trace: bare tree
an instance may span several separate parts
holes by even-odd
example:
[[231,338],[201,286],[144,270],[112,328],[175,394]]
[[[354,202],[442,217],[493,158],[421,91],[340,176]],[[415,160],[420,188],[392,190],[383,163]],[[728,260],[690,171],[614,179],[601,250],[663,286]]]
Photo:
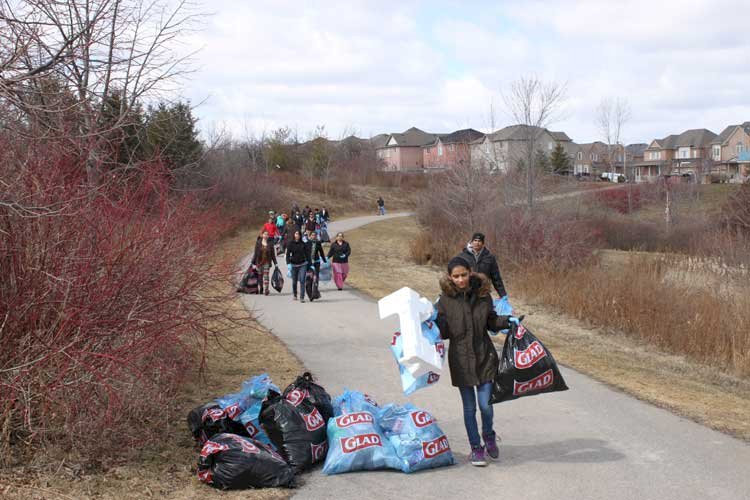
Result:
[[565,85],[552,82],[544,82],[533,76],[525,76],[511,83],[509,92],[503,96],[508,112],[517,124],[524,126],[524,153],[523,166],[526,172],[526,195],[527,207],[529,211],[533,210],[535,185],[535,157],[537,150],[537,144],[544,130],[553,120],[565,97]]
[[[4,108],[15,111],[27,133],[32,138],[41,136],[68,139],[82,149],[90,183],[97,184],[101,165],[106,161],[107,143],[113,132],[126,124],[140,99],[161,96],[173,89],[177,80],[191,70],[186,63],[193,54],[179,54],[176,49],[181,38],[189,32],[198,14],[187,0],[172,2],[168,0],[0,0],[0,99]],[[117,109],[113,111],[111,97],[116,97]]]
[[623,129],[631,117],[631,110],[627,101],[622,98],[613,99],[608,97],[601,100],[596,109],[596,124],[602,138],[607,146],[607,152],[606,159],[608,167],[611,172],[617,154],[618,146],[621,142]]

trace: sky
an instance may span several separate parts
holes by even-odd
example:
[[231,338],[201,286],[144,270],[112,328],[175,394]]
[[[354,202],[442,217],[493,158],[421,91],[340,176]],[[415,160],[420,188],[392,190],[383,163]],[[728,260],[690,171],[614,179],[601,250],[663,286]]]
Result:
[[200,49],[194,58],[196,70],[184,85],[184,97],[193,102],[203,132],[226,128],[238,139],[264,134],[284,125],[293,128],[303,140],[321,125],[331,139],[354,133],[362,138],[417,127],[430,132],[447,132],[468,127],[488,132],[493,108],[495,129],[513,123],[504,100],[511,83],[524,75],[565,86],[565,99],[547,128],[564,131],[578,143],[604,139],[596,124],[596,107],[605,98],[626,100],[632,114],[621,135],[625,143],[643,142],[693,128],[707,128],[718,134],[725,126],[750,120],[750,5],[746,0],[623,0],[428,1],[293,1],[215,0],[202,6],[211,13],[185,43],[185,50]]

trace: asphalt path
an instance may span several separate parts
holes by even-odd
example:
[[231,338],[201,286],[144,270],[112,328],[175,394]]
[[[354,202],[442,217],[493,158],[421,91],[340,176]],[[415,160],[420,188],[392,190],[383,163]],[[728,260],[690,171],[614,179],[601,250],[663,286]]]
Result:
[[[376,301],[347,286],[342,292],[331,284],[321,284],[322,299],[312,303],[291,301],[291,280],[286,278],[283,292],[269,296],[242,296],[247,308],[258,314],[260,322],[284,342],[334,397],[347,388],[365,391],[382,404],[410,402],[430,412],[447,435],[459,465],[409,475],[388,471],[362,472],[330,476],[321,475],[319,468],[302,476],[303,486],[294,493],[295,498],[307,499],[372,498],[434,499],[443,498],[573,499],[750,500],[750,445],[620,393],[571,369],[561,369],[570,391],[530,397],[495,405],[495,429],[501,437],[500,459],[481,469],[466,463],[470,451],[463,423],[460,396],[450,382],[446,364],[444,377],[435,385],[404,398],[397,369],[388,347],[398,319],[379,320]],[[395,214],[386,216],[357,217],[330,223],[330,235],[381,220],[409,214]],[[357,266],[357,248],[353,248],[350,266]]]

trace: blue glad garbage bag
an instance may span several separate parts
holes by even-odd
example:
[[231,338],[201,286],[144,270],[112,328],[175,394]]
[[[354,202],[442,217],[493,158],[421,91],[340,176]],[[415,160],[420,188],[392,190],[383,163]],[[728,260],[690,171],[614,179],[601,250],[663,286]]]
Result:
[[400,470],[399,461],[392,447],[381,431],[376,418],[381,409],[378,403],[370,396],[361,392],[345,389],[343,394],[334,399],[333,406],[335,417],[329,420],[327,430],[329,449],[322,472],[329,475],[362,470],[395,469]]
[[569,390],[551,353],[532,333],[521,324],[519,320],[511,321],[510,331],[506,338],[501,357],[497,374],[493,383],[493,388],[490,403],[494,404],[500,402],[543,393]]
[[399,460],[399,469],[406,473],[432,468],[453,465],[455,461],[447,438],[434,419],[428,412],[419,409],[410,404],[402,406],[391,404],[384,407],[378,415],[378,419],[381,429],[392,446]]
[[[440,378],[439,373],[432,371],[415,378],[405,367],[401,365],[398,361],[403,355],[402,341],[400,332],[396,332],[393,336],[390,348],[398,366],[403,390],[405,395],[409,395],[420,389],[427,387],[436,383]],[[422,330],[422,334],[433,344],[443,360],[445,359],[445,346],[440,336],[440,332],[435,322],[436,316],[436,311],[431,318],[421,324]]]
[[332,277],[332,272],[330,260],[321,263],[319,275],[319,280],[322,281],[327,281],[325,282],[331,281]]
[[281,455],[286,460],[297,474],[310,468],[316,463],[325,460],[328,445],[326,437],[326,420],[316,406],[307,398],[300,399],[296,405],[289,401],[280,394],[272,391],[262,404],[259,421],[268,436]]
[[272,487],[293,487],[295,475],[293,470],[278,453],[264,445],[249,438],[232,434],[223,433],[215,436],[204,444],[200,454],[197,473],[199,480],[216,488],[225,489],[267,488]]
[[[499,299],[494,299],[493,303],[495,311],[498,316],[513,316],[513,308],[509,301],[509,300],[507,295]],[[498,333],[502,333],[506,335],[510,332],[507,328],[498,332],[487,331],[489,334],[493,336],[497,335]]]
[[279,393],[279,389],[273,383],[269,375],[264,373],[243,381],[240,392],[227,394],[214,401],[223,409],[227,411],[231,418],[238,421],[240,415],[253,405],[265,399],[271,389],[272,390]]

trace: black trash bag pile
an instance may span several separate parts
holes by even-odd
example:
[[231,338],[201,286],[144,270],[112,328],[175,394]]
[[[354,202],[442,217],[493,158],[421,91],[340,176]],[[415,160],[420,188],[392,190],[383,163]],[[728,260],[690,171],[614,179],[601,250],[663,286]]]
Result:
[[522,397],[551,392],[569,390],[551,353],[533,334],[520,323],[511,323],[510,331],[506,338],[501,357],[498,372],[495,378],[490,403],[494,404],[499,402],[508,401]]
[[[217,488],[230,489],[261,487],[294,486],[294,476],[325,460],[328,448],[326,430],[328,420],[333,414],[330,396],[323,387],[315,383],[309,372],[299,377],[280,394],[265,374],[246,380],[240,393],[226,395],[191,411],[188,416],[188,427],[201,448],[198,470],[199,480]],[[248,432],[248,423],[261,426],[251,438]]]
[[201,481],[218,488],[225,489],[235,489],[281,487],[290,487],[294,485],[295,474],[292,469],[278,453],[269,447],[246,437],[234,434],[222,433],[214,436],[206,442],[201,451],[198,467],[198,476]]

